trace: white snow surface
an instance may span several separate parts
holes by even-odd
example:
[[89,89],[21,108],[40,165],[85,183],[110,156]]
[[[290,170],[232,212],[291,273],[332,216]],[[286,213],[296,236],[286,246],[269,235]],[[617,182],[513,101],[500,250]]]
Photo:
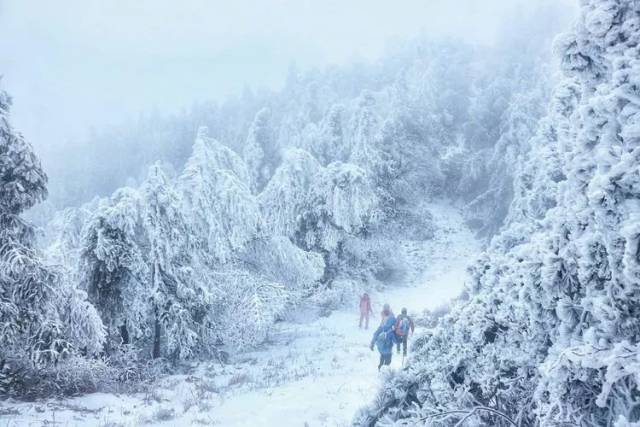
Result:
[[230,364],[223,366],[216,362],[201,363],[194,368],[190,375],[175,375],[159,379],[153,392],[133,395],[96,393],[69,399],[40,401],[32,403],[10,401],[0,402],[0,427],[45,425],[66,426],[208,425],[231,426],[349,426],[354,413],[373,398],[387,369],[401,369],[402,357],[395,353],[391,366],[378,373],[377,368],[379,353],[368,348],[373,332],[379,323],[379,313],[383,303],[389,303],[396,314],[405,306],[414,317],[427,309],[439,308],[461,293],[468,278],[466,267],[481,251],[480,245],[472,233],[465,225],[459,210],[447,204],[438,203],[428,206],[436,225],[434,239],[425,242],[405,241],[403,245],[412,268],[411,281],[400,286],[387,288],[383,293],[372,293],[373,310],[369,330],[358,329],[359,308],[337,310],[327,317],[305,322],[282,322],[275,325],[268,343],[256,351],[234,355]]

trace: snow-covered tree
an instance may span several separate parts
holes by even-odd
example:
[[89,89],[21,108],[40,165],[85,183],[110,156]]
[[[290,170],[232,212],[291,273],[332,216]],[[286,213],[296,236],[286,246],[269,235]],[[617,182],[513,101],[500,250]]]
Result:
[[206,129],[201,129],[194,145],[193,152],[185,167],[178,184],[184,205],[185,214],[189,219],[194,234],[193,249],[211,265],[228,261],[250,241],[260,234],[262,219],[257,201],[249,189],[249,176],[246,166],[240,157],[217,141],[208,137]]
[[305,141],[303,147],[308,151],[324,166],[334,161],[348,161],[350,153],[350,149],[346,135],[345,114],[345,108],[340,104],[331,105],[331,107],[318,126],[310,124],[305,135],[301,138]]
[[443,184],[443,176],[436,149],[427,143],[421,130],[415,126],[410,116],[397,115],[387,119],[383,124],[379,135],[376,141],[376,147],[378,151],[378,158],[373,168],[372,172],[375,185],[382,194],[389,208],[395,209],[441,191]]
[[267,109],[262,109],[256,115],[254,121],[249,130],[246,143],[243,152],[244,159],[251,175],[251,187],[254,192],[260,192],[264,187],[280,162],[280,153],[274,137],[274,132],[271,125],[271,112]]
[[[523,73],[516,67],[510,85],[517,87],[507,91],[501,95],[508,98],[507,105],[497,114],[499,118],[497,126],[498,136],[486,159],[484,191],[475,197],[465,209],[465,215],[470,224],[483,236],[492,236],[496,234],[508,214],[510,205],[514,197],[514,181],[521,170],[527,166],[525,161],[532,146],[529,142],[536,132],[539,122],[545,111],[543,107],[548,97],[549,80],[546,76],[550,71],[544,67],[539,67],[531,72]],[[544,190],[535,194],[545,194]],[[470,195],[477,195],[474,191]]]
[[45,265],[35,246],[34,227],[20,217],[23,212],[45,198],[47,179],[31,146],[12,127],[9,122],[10,97],[0,89],[0,354],[0,393],[30,393],[21,388],[21,374],[30,375],[21,368],[22,363],[30,369],[46,367],[50,362],[58,362],[74,352],[83,350],[93,354],[100,349],[104,336],[101,323],[92,307],[86,301],[86,295],[66,287],[59,269]]
[[378,161],[379,154],[376,149],[375,139],[379,130],[380,120],[374,108],[376,101],[375,96],[370,91],[365,91],[357,100],[357,105],[349,123],[349,162],[357,165],[367,170],[371,170]]
[[266,225],[273,232],[287,237],[305,251],[313,251],[323,254],[326,263],[325,282],[334,276],[335,272],[328,274],[339,257],[340,245],[348,236],[364,235],[368,226],[377,220],[378,212],[378,199],[364,170],[353,164],[334,162],[323,168],[312,155],[303,150],[296,149],[286,153],[284,160],[259,198]]
[[40,244],[45,248],[44,254],[47,262],[61,266],[71,274],[75,274],[78,270],[77,265],[80,255],[83,228],[88,222],[94,210],[98,207],[99,199],[95,198],[93,201],[78,208],[70,207],[57,212],[44,228],[44,235]]
[[[326,249],[332,249],[336,247],[339,241],[339,234],[343,232],[351,234],[356,234],[365,230],[368,224],[376,220],[377,199],[364,170],[352,164],[337,162],[330,164],[320,172],[317,183],[312,190],[312,204],[316,208],[302,217],[306,224],[300,231],[299,235],[308,247],[320,247]],[[310,220],[316,223],[310,228]]]
[[[201,304],[206,306],[205,294],[198,295],[190,282],[191,255],[189,249],[189,228],[181,210],[182,206],[179,196],[158,164],[150,168],[147,179],[141,188],[143,208],[142,221],[145,232],[145,262],[149,269],[148,285],[153,319],[153,357],[168,356],[175,359],[184,359],[194,354],[199,343],[198,326],[189,308]],[[197,301],[198,297],[204,300]]]
[[[108,352],[123,344],[130,344],[150,357],[165,357],[173,360],[184,359],[211,352],[218,342],[254,345],[264,338],[269,324],[290,304],[302,296],[322,275],[324,265],[321,256],[298,249],[289,239],[266,232],[257,200],[248,190],[249,176],[243,161],[234,152],[207,136],[206,129],[201,129],[194,145],[194,151],[183,172],[174,184],[158,164],[152,166],[140,189],[122,188],[101,203],[85,227],[81,246],[80,279],[108,327],[110,338]],[[233,332],[227,328],[230,321],[238,324]],[[264,305],[266,311],[258,316],[256,310]]]
[[103,201],[85,228],[81,257],[80,272],[81,283],[86,289],[108,327],[111,338],[108,351],[122,344],[132,344],[150,357],[165,357],[172,360],[186,359],[205,351],[205,345],[211,344],[214,335],[211,331],[214,315],[212,308],[213,292],[206,283],[206,266],[197,258],[198,252],[192,253],[194,237],[188,218],[184,216],[182,198],[158,164],[151,167],[147,178],[139,190],[126,188],[117,191],[109,200]]
[[316,159],[306,151],[298,149],[293,149],[286,152],[282,163],[264,190],[258,197],[267,227],[276,234],[293,238],[300,228],[300,219],[303,214],[313,208],[311,204],[310,195],[318,181],[318,176],[322,167]]
[[308,296],[313,288],[322,278],[325,266],[322,256],[317,253],[303,250],[292,243],[289,238],[279,235],[274,235],[267,238],[257,239],[252,242],[240,258],[244,263],[245,270],[264,278],[268,281],[280,284],[285,287],[289,304],[294,304],[300,301],[303,297]]
[[364,170],[352,164],[337,162],[331,163],[325,168],[321,167],[313,157],[300,149],[288,153],[285,161],[260,197],[267,223],[276,232],[290,237],[306,249],[331,250],[335,249],[344,233],[356,234],[364,230],[369,222],[375,220],[377,199],[371,187]]
[[223,294],[218,303],[219,315],[219,335],[225,343],[236,348],[246,348],[254,346],[263,342],[271,328],[273,323],[284,311],[288,301],[288,293],[284,285],[250,273],[236,270],[221,271],[214,276],[218,287]]
[[96,307],[107,328],[109,336],[108,350],[121,344],[142,343],[151,335],[149,321],[149,309],[150,285],[148,281],[150,268],[145,262],[143,250],[140,244],[142,210],[140,196],[137,190],[130,188],[124,188],[115,192],[113,196],[107,200],[102,201],[85,228],[82,242],[80,272],[81,287],[87,291],[90,300]]
[[367,234],[368,230],[379,218],[378,199],[364,170],[353,164],[334,162],[319,171],[315,184],[309,196],[309,208],[297,218],[298,227],[293,240],[304,249],[319,252],[324,256],[325,268],[323,282],[328,285],[343,273],[349,276],[352,272],[349,266],[345,269],[340,269],[341,264],[344,268],[343,245],[346,239],[356,236],[363,237]]

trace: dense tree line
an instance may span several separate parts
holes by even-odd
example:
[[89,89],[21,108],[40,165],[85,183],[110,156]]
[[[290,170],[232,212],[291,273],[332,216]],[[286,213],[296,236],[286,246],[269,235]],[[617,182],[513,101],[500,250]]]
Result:
[[[55,213],[31,212],[31,218],[47,218],[40,244],[36,245],[34,228],[19,215],[46,197],[46,178],[34,153],[8,123],[8,98],[2,94],[2,212],[1,257],[3,346],[0,355],[4,392],[15,394],[35,389],[25,378],[58,379],[60,369],[108,372],[111,377],[130,376],[129,369],[155,359],[174,363],[195,358],[220,357],[222,348],[244,349],[264,342],[273,323],[298,304],[311,301],[325,310],[337,306],[364,287],[382,286],[402,277],[404,265],[398,239],[429,239],[429,219],[423,201],[442,196],[468,208],[468,221],[487,237],[500,228],[510,203],[522,203],[519,193],[527,185],[541,185],[538,180],[516,173],[522,168],[537,177],[541,166],[525,159],[547,153],[550,165],[559,153],[546,151],[530,140],[549,94],[547,59],[537,44],[525,50],[522,46],[472,47],[456,42],[415,41],[399,47],[377,64],[327,68],[302,74],[292,69],[284,90],[274,94],[245,94],[220,106],[202,105],[177,117],[150,116],[126,127],[95,136],[90,145],[69,150],[69,162],[57,164],[54,201]],[[552,197],[547,191],[528,202],[531,209],[548,210]],[[534,32],[542,42],[548,34]]]
[[[97,195],[103,197],[123,186],[138,186],[144,181],[148,167],[159,160],[169,175],[179,174],[190,155],[193,141],[200,126],[207,126],[212,136],[245,159],[251,178],[250,190],[259,192],[264,188],[290,148],[301,148],[309,152],[324,166],[334,161],[351,162],[365,168],[376,167],[377,186],[395,186],[395,199],[388,199],[386,205],[431,195],[449,195],[471,204],[469,222],[485,236],[496,233],[505,215],[512,195],[511,186],[519,157],[528,150],[527,142],[543,112],[553,78],[549,72],[547,46],[555,33],[548,10],[542,7],[525,28],[519,29],[517,38],[507,27],[503,40],[496,46],[470,46],[460,42],[417,39],[394,48],[376,63],[328,67],[303,73],[292,67],[283,90],[276,92],[254,92],[247,90],[241,95],[222,103],[200,103],[173,115],[145,114],[122,125],[103,131],[96,131],[84,141],[69,142],[65,150],[43,153],[51,176],[51,200],[33,217],[47,223],[56,210],[85,203]],[[378,156],[367,160],[368,164],[361,164],[369,154]]]

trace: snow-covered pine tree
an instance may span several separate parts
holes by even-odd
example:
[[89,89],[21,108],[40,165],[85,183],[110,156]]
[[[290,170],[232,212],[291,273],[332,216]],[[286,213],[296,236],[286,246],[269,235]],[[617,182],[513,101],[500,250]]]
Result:
[[268,241],[256,241],[251,245],[254,262],[261,266],[263,272],[272,272],[269,276],[274,280],[280,276],[285,283],[295,284],[297,289],[301,285],[311,285],[321,278],[325,266],[321,256],[313,252],[296,240],[301,228],[306,226],[301,218],[313,208],[310,195],[317,182],[322,167],[312,155],[302,149],[291,149],[285,153],[284,159],[265,189],[258,197],[266,229],[271,236]]
[[408,112],[399,111],[395,113],[382,124],[380,133],[375,142],[378,155],[377,161],[373,166],[372,172],[374,183],[380,194],[385,206],[392,218],[396,210],[441,191],[443,186],[443,176],[435,147],[427,143],[425,136],[415,124],[415,117],[407,116]]
[[192,155],[189,159],[179,180],[178,189],[184,204],[184,212],[193,230],[195,238],[192,244],[201,259],[206,261],[210,267],[232,260],[237,253],[243,250],[246,244],[260,234],[262,219],[257,201],[249,189],[250,180],[245,163],[239,156],[216,140],[209,138],[207,129],[201,128],[195,142]]
[[104,337],[102,326],[93,309],[86,301],[86,295],[66,287],[59,269],[45,265],[35,247],[34,227],[20,217],[22,213],[46,197],[46,177],[32,148],[11,126],[9,121],[10,97],[0,89],[0,359],[0,392],[4,394],[34,394],[38,391],[24,383],[37,381],[38,375],[34,371],[58,362],[76,351],[85,351],[92,354],[99,351]]
[[379,218],[379,200],[366,173],[362,168],[350,163],[333,162],[319,172],[316,183],[312,189],[309,201],[310,209],[300,215],[298,221],[299,227],[294,240],[305,249],[319,252],[324,256],[325,266],[324,283],[329,285],[341,275],[359,274],[350,267],[343,264],[343,244],[348,237],[365,237],[369,229]]
[[152,336],[149,320],[150,298],[149,266],[145,263],[143,249],[140,245],[142,208],[140,195],[137,190],[125,187],[116,191],[109,199],[101,201],[100,205],[88,223],[83,234],[80,264],[80,284],[88,293],[90,301],[95,305],[108,331],[107,352],[123,344],[133,344],[140,348],[149,346],[148,337]]
[[304,235],[304,240],[312,247],[316,245],[325,249],[332,249],[337,247],[340,232],[355,234],[365,231],[368,224],[376,220],[378,200],[371,186],[365,170],[353,164],[337,162],[333,162],[321,170],[317,185],[312,190],[312,205],[316,208],[310,213],[317,221],[315,230],[305,234],[305,230],[300,230]]
[[369,91],[364,91],[356,101],[357,105],[352,115],[349,125],[349,162],[359,166],[366,170],[373,170],[374,166],[379,161],[375,141],[380,125],[380,119],[375,109],[376,100],[374,94]]
[[303,137],[303,147],[308,151],[324,166],[334,161],[348,161],[350,152],[348,143],[345,133],[345,108],[340,104],[333,104],[318,126],[311,124],[307,127],[306,133]]
[[[492,236],[496,234],[508,213],[513,197],[514,180],[522,169],[527,166],[523,161],[531,148],[529,142],[537,130],[539,121],[545,112],[544,108],[550,97],[550,72],[546,66],[532,66],[532,70],[524,71],[516,66],[509,76],[509,83],[501,96],[507,99],[507,104],[502,110],[497,112],[500,121],[496,124],[499,135],[487,154],[486,163],[486,190],[475,197],[465,209],[465,218],[483,236]],[[524,63],[520,57],[516,57],[511,60],[518,64]]]
[[[189,246],[193,251],[192,270],[204,289],[203,293],[210,296],[212,305],[207,312],[211,319],[210,340],[221,339],[226,344],[235,344],[241,346],[252,346],[264,339],[268,327],[282,311],[291,298],[291,293],[317,280],[320,260],[295,248],[289,241],[280,241],[265,227],[258,200],[249,190],[250,176],[242,159],[219,142],[208,137],[206,129],[200,129],[193,153],[179,179],[178,187],[183,201],[183,208],[192,238]],[[277,270],[275,264],[285,268]]]
[[355,236],[363,233],[371,222],[375,221],[378,210],[378,200],[365,171],[354,164],[337,162],[332,162],[326,167],[322,167],[313,156],[303,150],[295,149],[287,152],[283,162],[259,198],[267,227],[275,233],[287,237],[303,250],[318,252],[325,258],[325,282],[333,278],[337,272],[328,273],[334,269],[328,264],[335,264],[340,256],[340,245],[347,236]]
[[[263,338],[267,327],[291,300],[293,294],[300,296],[304,289],[317,281],[322,273],[322,259],[316,254],[304,252],[289,241],[265,232],[257,200],[248,190],[249,175],[243,161],[233,152],[207,136],[207,129],[201,128],[192,155],[174,187],[159,165],[153,165],[141,189],[125,188],[116,191],[112,197],[102,201],[84,228],[79,277],[109,328],[109,352],[123,344],[130,344],[148,357],[164,357],[176,361],[212,351],[220,341],[253,346]],[[262,318],[244,310],[245,317],[236,319],[238,325],[231,336],[227,317],[239,315],[237,309],[258,304],[262,301],[271,301]],[[237,336],[235,332],[252,330],[250,336]]]
[[243,151],[243,156],[251,176],[251,189],[255,192],[261,192],[271,177],[280,162],[280,155],[271,125],[271,113],[268,109],[264,108],[257,113],[248,133],[247,139]]
[[[99,199],[95,198],[93,201],[78,208],[71,207],[62,210],[55,213],[52,220],[48,222],[44,228],[44,235],[41,241],[41,245],[45,248],[44,253],[46,262],[62,266],[69,274],[73,275],[77,273],[81,247],[83,227],[87,224],[93,212],[98,207]],[[77,284],[78,278],[72,278]]]
[[153,349],[152,354],[154,358],[162,356],[173,359],[185,359],[194,355],[200,342],[198,324],[193,318],[193,306],[201,305],[206,307],[206,295],[202,292],[197,293],[190,282],[192,258],[189,249],[189,227],[181,211],[182,207],[181,200],[159,164],[151,166],[146,180],[141,189],[143,207],[142,220],[145,237],[145,262],[148,266],[151,310],[153,319]]
[[559,39],[558,50],[563,53],[562,70],[578,82],[580,101],[565,144],[560,146],[566,180],[560,184],[556,206],[547,215],[548,224],[547,255],[541,268],[541,289],[551,300],[547,307],[555,311],[558,319],[547,358],[541,368],[541,381],[536,393],[541,402],[537,412],[543,422],[586,419],[585,424],[598,425],[616,422],[618,426],[640,422],[638,391],[640,367],[638,363],[640,327],[640,219],[640,100],[638,96],[640,84],[640,3],[632,0],[602,1],[586,0],[581,3],[581,14],[574,32]]
[[299,149],[291,149],[286,152],[282,163],[275,172],[268,184],[258,197],[266,225],[273,233],[294,239],[300,228],[305,226],[300,222],[301,216],[313,208],[311,204],[310,195],[317,183],[322,166],[309,152]]
[[4,91],[0,91],[0,194],[0,302],[0,324],[2,328],[0,335],[0,368],[4,368],[7,359],[22,352],[35,363],[41,363],[62,357],[68,349],[69,345],[62,335],[62,327],[55,305],[55,287],[58,280],[56,273],[43,265],[34,248],[34,231],[32,226],[20,218],[20,214],[45,198],[47,179],[31,146],[11,127],[9,120],[10,98]]

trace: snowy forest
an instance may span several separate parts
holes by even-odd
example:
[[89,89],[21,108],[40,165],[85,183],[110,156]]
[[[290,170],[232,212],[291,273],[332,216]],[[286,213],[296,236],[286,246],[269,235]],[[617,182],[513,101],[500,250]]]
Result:
[[[11,78],[0,79],[0,425],[130,426],[137,425],[412,426],[640,426],[640,3],[636,0],[577,0],[567,4],[543,0],[501,24],[494,43],[472,43],[461,38],[420,35],[394,43],[380,58],[311,68],[289,65],[280,89],[246,89],[221,101],[198,101],[178,112],[146,111],[57,146],[55,140],[33,145],[14,122]],[[387,302],[397,316],[405,306],[415,326],[406,359],[398,354],[378,372],[375,345],[380,312]],[[357,327],[362,293],[372,295],[371,328]]]

